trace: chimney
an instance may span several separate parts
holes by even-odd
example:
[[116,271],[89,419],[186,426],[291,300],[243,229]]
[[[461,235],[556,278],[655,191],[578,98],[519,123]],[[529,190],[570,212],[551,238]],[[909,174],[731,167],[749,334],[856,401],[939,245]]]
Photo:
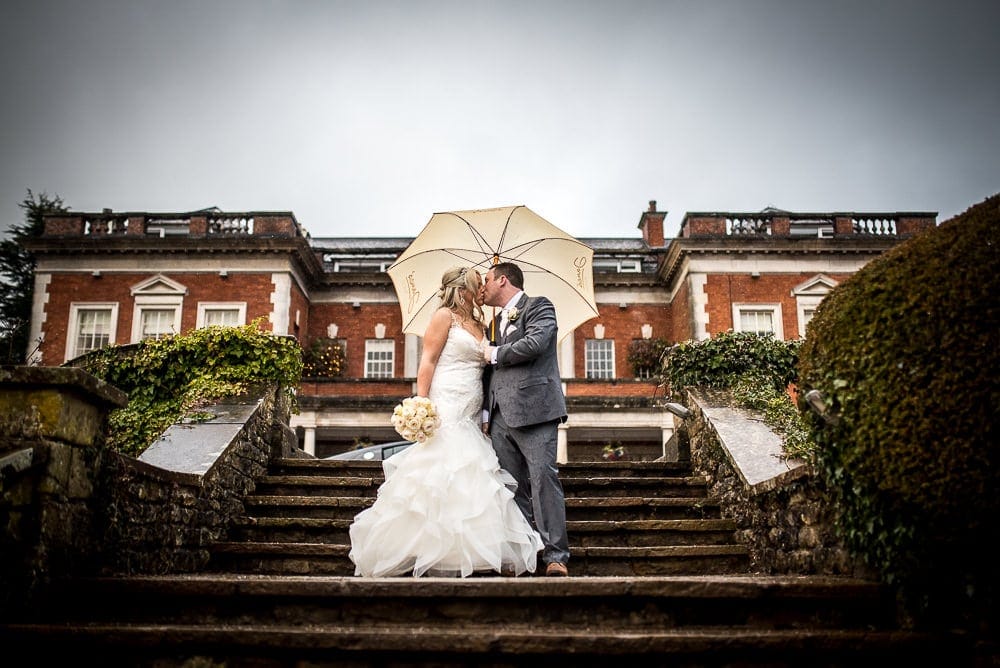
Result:
[[642,232],[643,239],[649,247],[664,247],[664,224],[666,212],[656,211],[656,200],[650,200],[648,210],[643,213],[640,219],[638,227]]

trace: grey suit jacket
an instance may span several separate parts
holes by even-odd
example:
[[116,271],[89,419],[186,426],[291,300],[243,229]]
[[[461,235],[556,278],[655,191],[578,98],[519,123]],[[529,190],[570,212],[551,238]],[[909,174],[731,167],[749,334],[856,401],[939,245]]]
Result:
[[[523,295],[517,304],[518,316],[505,335],[500,338],[495,364],[491,370],[486,405],[491,413],[498,408],[509,426],[519,428],[558,419],[565,422],[567,414],[558,366],[557,345],[557,326],[555,308],[548,298]],[[499,316],[495,325],[499,327]]]

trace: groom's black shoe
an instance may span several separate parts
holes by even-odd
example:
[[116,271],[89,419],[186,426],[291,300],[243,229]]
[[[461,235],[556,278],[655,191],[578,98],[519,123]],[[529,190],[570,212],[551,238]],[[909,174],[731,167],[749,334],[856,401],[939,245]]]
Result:
[[557,562],[552,562],[547,565],[545,573],[546,576],[564,577],[568,576],[568,570],[565,564]]

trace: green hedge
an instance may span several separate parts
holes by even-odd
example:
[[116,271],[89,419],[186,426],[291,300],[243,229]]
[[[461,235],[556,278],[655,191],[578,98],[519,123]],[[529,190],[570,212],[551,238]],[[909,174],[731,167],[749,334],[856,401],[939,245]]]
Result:
[[849,544],[898,587],[915,618],[928,623],[952,623],[963,618],[970,623],[992,607],[998,577],[995,557],[984,541],[998,534],[1000,511],[1000,441],[996,423],[1000,399],[1000,201],[999,194],[934,229],[910,239],[873,261],[839,286],[819,305],[800,353],[800,396],[812,389],[820,391],[828,408],[826,419],[810,418],[821,470],[838,496],[842,529]]

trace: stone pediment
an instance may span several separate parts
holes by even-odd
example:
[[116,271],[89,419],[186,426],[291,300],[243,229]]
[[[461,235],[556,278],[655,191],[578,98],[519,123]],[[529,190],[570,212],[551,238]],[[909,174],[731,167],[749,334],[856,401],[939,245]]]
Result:
[[797,296],[812,295],[817,295],[824,296],[839,284],[837,281],[823,274],[817,274],[817,275],[800,284],[796,285],[792,290],[792,294]]
[[147,296],[162,295],[167,295],[174,296],[187,294],[187,288],[182,284],[167,277],[160,274],[144,280],[132,286],[130,289],[132,296],[141,295]]

